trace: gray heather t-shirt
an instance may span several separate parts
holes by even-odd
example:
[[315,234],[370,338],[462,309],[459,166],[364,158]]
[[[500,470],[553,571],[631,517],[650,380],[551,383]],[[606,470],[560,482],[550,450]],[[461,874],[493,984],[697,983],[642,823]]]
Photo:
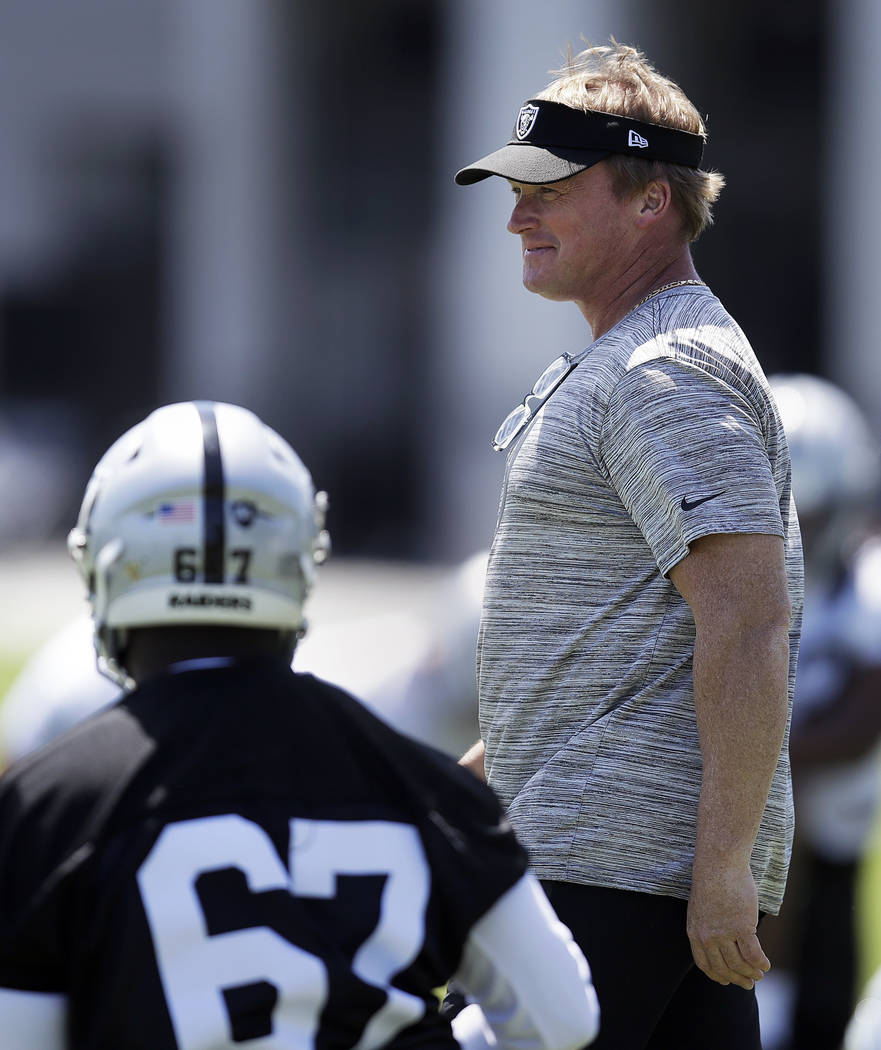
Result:
[[[784,537],[793,614],[790,672],[791,705],[802,603],[801,541],[790,492],[790,463],[782,425],[760,366],[742,332],[707,287],[679,287],[647,301],[594,342],[510,452],[496,531],[489,560],[478,648],[480,719],[489,782],[499,795],[540,877],[607,886],[685,898],[689,895],[701,770],[692,681],[695,629],[691,610],[666,575],[700,536],[717,533],[761,533]],[[788,756],[784,745],[752,858],[762,911],[779,911],[790,853],[793,818]]]

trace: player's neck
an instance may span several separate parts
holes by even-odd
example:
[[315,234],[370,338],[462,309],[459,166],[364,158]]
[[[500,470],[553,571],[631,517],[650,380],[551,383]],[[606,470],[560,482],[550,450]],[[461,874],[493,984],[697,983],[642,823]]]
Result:
[[163,674],[171,667],[189,662],[228,658],[234,661],[264,659],[291,662],[296,639],[293,633],[265,630],[208,626],[144,628],[132,630],[124,659],[127,673],[139,684]]

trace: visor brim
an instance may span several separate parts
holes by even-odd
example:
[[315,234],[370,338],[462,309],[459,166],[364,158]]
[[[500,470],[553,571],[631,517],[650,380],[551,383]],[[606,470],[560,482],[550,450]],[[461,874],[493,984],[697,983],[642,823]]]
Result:
[[581,172],[609,156],[609,151],[542,146],[513,142],[456,172],[455,181],[458,185],[471,185],[494,175],[525,184],[541,185],[563,180]]

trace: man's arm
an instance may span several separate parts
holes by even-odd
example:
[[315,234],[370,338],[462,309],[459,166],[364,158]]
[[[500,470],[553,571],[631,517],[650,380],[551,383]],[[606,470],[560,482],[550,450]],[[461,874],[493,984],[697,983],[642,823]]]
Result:
[[692,609],[696,626],[694,662],[694,693],[703,767],[687,931],[697,966],[716,982],[749,988],[771,967],[756,934],[758,919],[757,892],[749,861],[779,757],[786,726],[790,614],[783,541],[778,537],[755,534],[718,534],[695,541],[689,554],[670,571],[670,578]]
[[481,781],[486,782],[485,761],[485,746],[483,740],[479,739],[459,760],[459,764],[470,770]]

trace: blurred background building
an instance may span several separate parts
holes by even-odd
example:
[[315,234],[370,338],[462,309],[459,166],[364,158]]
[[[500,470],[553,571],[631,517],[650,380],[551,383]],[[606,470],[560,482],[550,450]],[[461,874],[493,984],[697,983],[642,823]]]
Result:
[[881,416],[881,362],[873,326],[881,207],[874,186],[879,79],[872,56],[881,42],[881,7],[872,0],[749,0],[733,6],[681,0],[339,0],[333,5],[274,0],[5,0],[0,7],[0,487],[0,545],[60,536],[70,524],[87,474],[108,442],[160,402],[201,397],[231,400],[252,407],[292,442],[331,496],[335,549],[342,554],[452,563],[485,545],[492,531],[503,464],[487,438],[548,360],[588,339],[579,311],[533,298],[520,287],[518,243],[504,231],[510,196],[498,180],[464,191],[451,183],[455,169],[506,140],[520,102],[544,86],[567,46],[616,38],[641,46],[706,112],[711,136],[704,162],[728,176],[714,228],[696,247],[697,268],[742,324],[768,371],[817,372],[842,383],[876,422]]

